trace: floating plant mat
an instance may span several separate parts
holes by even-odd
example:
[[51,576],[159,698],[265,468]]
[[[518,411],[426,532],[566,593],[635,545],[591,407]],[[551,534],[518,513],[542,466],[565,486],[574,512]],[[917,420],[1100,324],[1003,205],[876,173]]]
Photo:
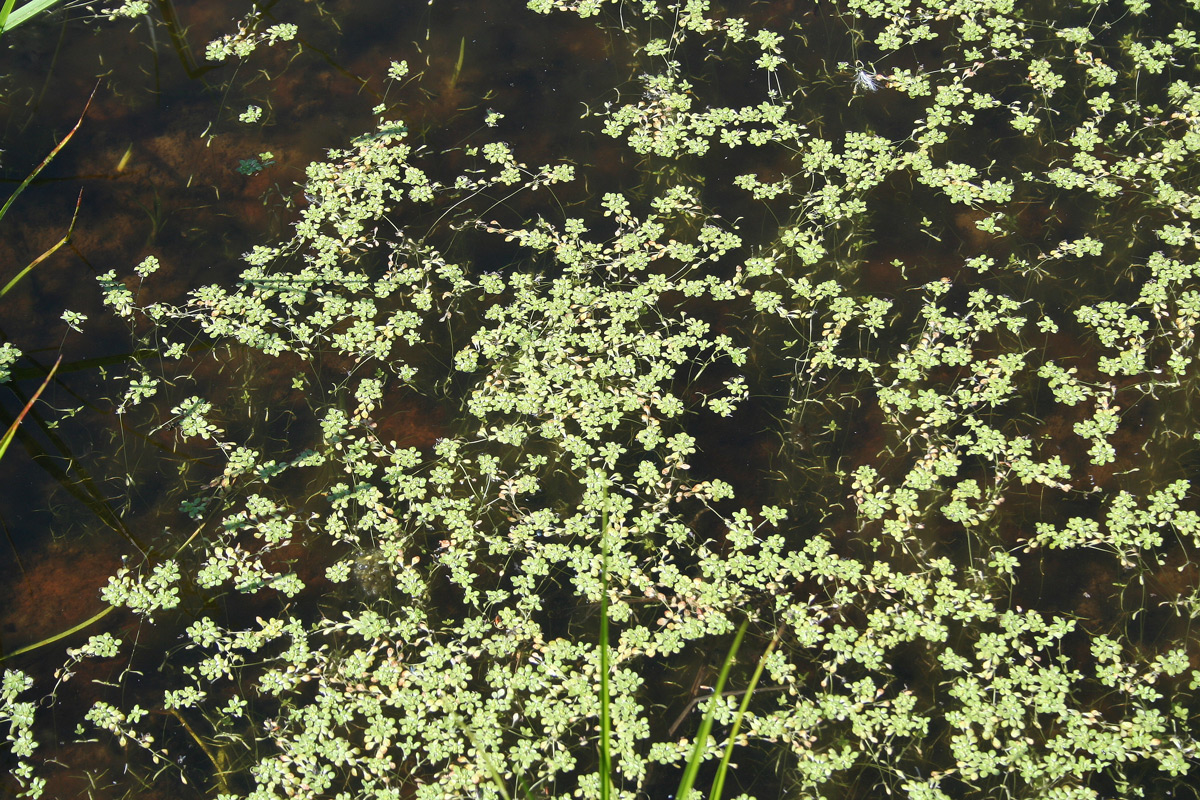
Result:
[[[766,3],[491,3],[469,22],[434,1],[425,40],[397,42],[392,63],[367,79],[378,122],[308,165],[294,227],[249,249],[240,278],[169,293],[153,287],[164,265],[156,254],[99,275],[98,293],[151,357],[126,361],[116,406],[126,425],[171,436],[192,464],[180,510],[109,578],[100,599],[118,610],[71,637],[43,671],[22,662],[64,641],[7,659],[0,702],[10,736],[12,790],[34,795],[121,758],[103,797],[165,793],[254,798],[667,797],[696,758],[695,791],[706,796],[731,745],[724,797],[1088,798],[1193,796],[1199,667],[1191,620],[1200,608],[1200,518],[1190,476],[1200,465],[1197,256],[1200,14],[1187,3],[958,1]],[[256,16],[207,51],[251,71],[265,52],[340,22],[332,5],[305,30],[273,28]],[[463,34],[428,43],[444,11]],[[48,706],[69,691],[81,710],[68,720]],[[245,173],[270,166],[267,140]],[[16,336],[0,363],[22,365]],[[737,630],[738,659],[722,664]]]

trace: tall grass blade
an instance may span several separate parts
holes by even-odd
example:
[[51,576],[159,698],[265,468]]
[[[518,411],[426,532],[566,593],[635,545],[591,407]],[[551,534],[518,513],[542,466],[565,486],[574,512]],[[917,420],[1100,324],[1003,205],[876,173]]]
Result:
[[720,800],[726,775],[731,758],[734,745],[751,698],[756,688],[768,658],[780,640],[784,628],[780,627],[760,658],[742,700],[734,720],[723,756],[715,776],[713,785],[710,791],[709,800]]
[[198,67],[186,38],[186,33],[180,23],[171,0],[157,0],[157,5],[162,19],[166,26],[174,48],[188,76],[193,79],[201,77],[204,73],[218,67],[216,63]]
[[495,767],[489,755],[481,749],[467,726],[459,719],[459,724],[468,740],[475,749],[476,753],[479,757],[488,773],[493,783],[504,800],[512,800],[498,771]]
[[23,654],[53,643],[69,636],[88,627],[114,611],[116,607],[110,605],[90,618],[66,630],[35,643],[18,649],[10,653],[0,656],[0,662]]
[[601,694],[600,725],[600,800],[610,800],[612,787],[611,782],[611,745],[610,741],[611,723],[610,715],[608,597],[608,496],[606,487],[603,494],[603,504],[601,534],[601,548],[602,590],[600,604],[600,687]]
[[465,59],[465,36],[460,40],[460,48],[458,58],[454,68],[452,72],[448,86],[451,91],[455,90]]
[[676,795],[677,800],[688,800],[691,791],[703,759],[703,754],[711,729],[717,703],[720,702],[725,683],[745,633],[748,627],[748,619],[740,626],[722,667],[706,712],[696,736],[695,744]]
[[[5,536],[13,555],[14,560],[17,565],[20,572],[24,577],[27,574],[20,558],[20,554],[6,523],[2,517],[0,517],[0,527],[4,529]],[[0,654],[2,654],[2,648],[0,648]]]
[[94,97],[98,85],[93,89],[77,122],[34,170],[25,178],[0,209],[0,219],[2,219],[15,200],[37,176],[57,155],[79,129]]
[[7,23],[10,15],[15,4],[15,0],[4,0],[3,6],[0,6],[0,33],[7,29]]
[[81,189],[68,230],[64,237],[29,264],[3,286],[0,290],[0,298],[5,295],[21,280],[29,273],[70,241],[77,219],[82,198],[82,191]]
[[19,426],[50,382],[61,363],[62,356],[60,355],[54,366],[50,370],[42,384],[26,404],[0,440],[0,459],[3,457],[12,441],[15,437]]
[[27,21],[37,15],[45,12],[60,2],[60,0],[31,0],[14,11],[15,0],[5,0],[5,4],[0,11],[0,34],[8,31]]

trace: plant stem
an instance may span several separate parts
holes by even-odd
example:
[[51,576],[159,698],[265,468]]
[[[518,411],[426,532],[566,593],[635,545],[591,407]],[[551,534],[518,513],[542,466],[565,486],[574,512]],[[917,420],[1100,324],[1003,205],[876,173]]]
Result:
[[780,640],[783,630],[782,625],[776,632],[768,646],[759,660],[750,682],[746,690],[730,731],[728,741],[709,796],[709,800],[720,800],[725,778],[735,742],[749,703],[765,666],[767,660]]
[[602,590],[600,604],[600,678],[601,687],[600,736],[600,800],[610,800],[611,794],[610,710],[609,703],[609,640],[608,617],[608,554],[607,537],[609,521],[608,516],[608,491],[606,482],[603,494],[602,523],[600,536],[601,544]]
[[684,774],[676,794],[677,800],[687,800],[691,791],[702,760],[716,707],[722,696],[723,688],[745,633],[748,627],[747,619],[740,626],[724,662],[706,712],[696,736],[695,743]]

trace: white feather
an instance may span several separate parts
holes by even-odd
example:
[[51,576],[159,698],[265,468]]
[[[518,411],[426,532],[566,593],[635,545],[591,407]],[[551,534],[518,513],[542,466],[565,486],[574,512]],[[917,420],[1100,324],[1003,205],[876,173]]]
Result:
[[855,78],[855,83],[860,87],[867,91],[874,92],[880,88],[879,82],[875,76],[862,69],[858,69]]

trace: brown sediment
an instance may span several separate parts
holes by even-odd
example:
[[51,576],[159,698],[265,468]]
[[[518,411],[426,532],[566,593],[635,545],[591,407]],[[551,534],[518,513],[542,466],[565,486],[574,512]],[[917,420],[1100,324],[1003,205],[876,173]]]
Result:
[[977,223],[989,216],[989,212],[982,210],[972,210],[956,213],[953,219],[955,229],[968,247],[976,253],[983,251],[997,241],[997,236],[982,230],[978,228]]
[[[128,796],[126,787],[120,782],[125,776],[126,765],[133,754],[128,749],[136,747],[130,743],[123,749],[112,738],[99,741],[74,741],[58,744],[53,753],[53,764],[70,764],[70,770],[50,767],[38,772],[48,781],[43,796],[49,798],[89,797],[98,800],[117,800]],[[180,784],[177,775],[168,776],[160,774],[159,778],[139,787],[137,794],[138,800],[178,800],[199,796],[191,787]]]
[[116,541],[112,538],[93,536],[85,539],[69,540],[53,540],[35,555],[23,557],[24,573],[6,588],[4,599],[0,606],[0,630],[8,652],[55,635],[89,619],[106,607],[99,593],[120,566],[121,560]]
[[395,442],[398,447],[416,447],[422,449],[432,447],[438,439],[443,438],[449,434],[444,406],[412,392],[402,403],[388,403],[389,408],[400,407],[388,411],[375,421],[374,435],[383,442]]

